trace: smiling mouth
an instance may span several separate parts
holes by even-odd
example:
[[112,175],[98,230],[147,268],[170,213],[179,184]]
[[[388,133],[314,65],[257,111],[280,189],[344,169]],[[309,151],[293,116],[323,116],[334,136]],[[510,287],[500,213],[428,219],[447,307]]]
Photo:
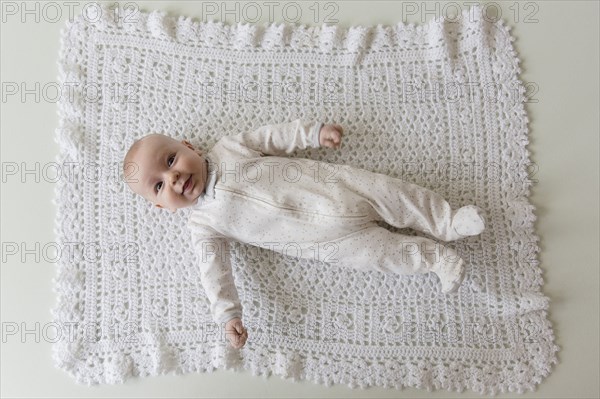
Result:
[[184,194],[190,188],[191,184],[192,177],[190,174],[190,176],[184,185],[182,190],[182,194]]

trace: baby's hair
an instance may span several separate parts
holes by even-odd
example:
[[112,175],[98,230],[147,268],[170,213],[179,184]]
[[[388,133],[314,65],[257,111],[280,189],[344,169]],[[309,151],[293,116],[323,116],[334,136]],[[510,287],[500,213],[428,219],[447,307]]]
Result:
[[153,134],[149,134],[138,139],[134,141],[130,147],[125,155],[123,163],[123,170],[124,172],[127,166],[127,165],[134,156],[137,151],[141,146],[141,145],[145,139],[151,136],[156,135],[160,135],[155,133]]
[[124,157],[122,169],[124,178],[124,180],[131,189],[128,180],[129,177],[127,171],[133,167],[133,172],[134,174],[137,170],[133,164],[132,160],[137,152],[140,148],[145,140],[150,137],[159,136],[165,136],[158,133],[151,133],[153,134],[148,134],[134,141],[126,153]]
[[151,137],[159,136],[163,136],[170,137],[163,134],[157,133],[152,133],[144,136],[134,141],[126,153],[123,162],[123,172],[125,172],[128,166],[131,162],[131,160],[135,155],[145,140]]

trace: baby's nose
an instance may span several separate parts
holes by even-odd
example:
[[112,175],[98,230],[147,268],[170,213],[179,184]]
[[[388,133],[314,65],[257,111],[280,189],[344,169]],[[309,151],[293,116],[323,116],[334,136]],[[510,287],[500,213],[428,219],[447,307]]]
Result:
[[177,171],[173,171],[170,176],[171,176],[171,181],[173,185],[176,185],[179,179],[180,175]]

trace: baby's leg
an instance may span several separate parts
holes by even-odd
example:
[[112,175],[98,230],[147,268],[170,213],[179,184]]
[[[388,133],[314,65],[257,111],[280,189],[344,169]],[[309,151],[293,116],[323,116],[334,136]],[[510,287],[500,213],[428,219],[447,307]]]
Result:
[[428,238],[416,236],[410,236],[394,233],[374,223],[369,226],[326,244],[329,256],[322,261],[346,267],[350,267],[361,270],[377,270],[382,272],[403,275],[419,274],[434,272],[440,279],[442,292],[446,293],[455,291],[462,282],[465,272],[464,262],[454,250]]
[[355,169],[355,181],[348,184],[366,198],[375,210],[382,220],[398,228],[410,227],[444,241],[449,241],[480,234],[485,229],[485,221],[480,208],[474,205],[469,205],[453,210],[448,202],[440,195],[435,192],[424,187],[389,176],[360,169]]
[[[390,193],[387,198],[391,200],[389,204],[382,205],[380,214],[386,222],[399,228],[410,227],[444,241],[451,241],[482,233],[485,227],[485,222],[480,208],[474,205],[469,205],[453,210],[448,202],[438,193],[421,186],[390,177],[388,181]],[[391,213],[385,212],[393,209],[398,211]]]

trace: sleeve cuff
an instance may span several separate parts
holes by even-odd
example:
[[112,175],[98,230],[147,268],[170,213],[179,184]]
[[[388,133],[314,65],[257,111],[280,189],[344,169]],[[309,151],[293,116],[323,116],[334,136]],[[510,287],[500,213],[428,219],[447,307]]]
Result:
[[320,131],[324,123],[320,122],[317,122],[314,127],[313,129],[314,129],[312,133],[313,141],[313,146],[314,148],[318,148],[320,147],[319,136]]
[[242,314],[238,313],[232,313],[234,314],[225,315],[221,317],[218,323],[218,324],[222,323],[226,323],[225,324],[234,318],[238,318],[242,319]]

